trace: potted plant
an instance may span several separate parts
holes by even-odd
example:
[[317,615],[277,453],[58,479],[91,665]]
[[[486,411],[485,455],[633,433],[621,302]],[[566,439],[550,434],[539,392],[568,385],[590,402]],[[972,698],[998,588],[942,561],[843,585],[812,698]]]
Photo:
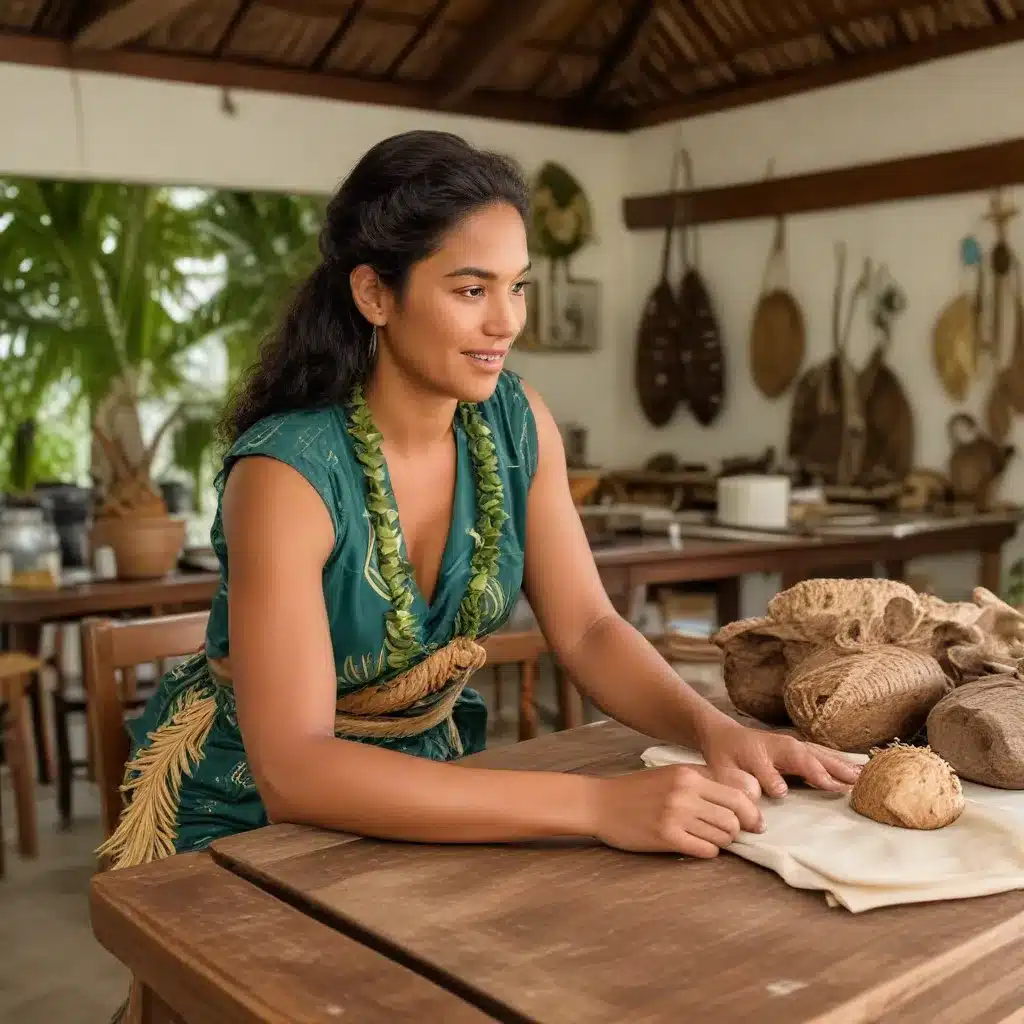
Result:
[[[119,577],[161,575],[173,566],[184,543],[185,522],[170,514],[153,477],[154,463],[167,432],[189,418],[188,409],[219,404],[224,396],[208,392],[209,365],[192,358],[213,342],[227,352],[229,380],[265,331],[272,310],[269,298],[301,273],[318,226],[318,200],[295,196],[249,197],[243,193],[97,182],[55,182],[0,178],[0,429],[0,446],[6,449],[13,423],[4,408],[16,408],[20,419],[38,417],[42,433],[51,428],[40,413],[56,389],[65,396],[64,413],[70,418],[84,407],[92,425],[91,472],[96,498],[92,543],[114,549]],[[159,425],[149,440],[144,439],[142,408],[159,410]]]

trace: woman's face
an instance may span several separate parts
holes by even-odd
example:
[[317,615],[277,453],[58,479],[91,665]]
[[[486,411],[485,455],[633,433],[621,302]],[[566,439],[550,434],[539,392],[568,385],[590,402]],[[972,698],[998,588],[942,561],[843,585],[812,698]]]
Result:
[[524,285],[529,263],[525,226],[517,209],[504,203],[495,203],[468,216],[447,234],[438,250],[411,270],[400,304],[389,292],[381,294],[385,324],[378,328],[379,360],[387,360],[418,385],[440,395],[470,402],[483,401],[493,393],[507,353],[526,321]]

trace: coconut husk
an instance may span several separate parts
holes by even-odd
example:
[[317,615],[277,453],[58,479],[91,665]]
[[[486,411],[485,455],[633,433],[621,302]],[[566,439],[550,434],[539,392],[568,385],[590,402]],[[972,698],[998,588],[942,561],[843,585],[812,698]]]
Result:
[[897,744],[874,752],[861,772],[851,792],[850,807],[858,813],[882,824],[910,829],[933,830],[947,826],[957,820],[965,808],[965,801],[960,780],[949,764],[935,752],[926,748]]
[[723,675],[726,691],[735,709],[766,724],[782,726],[790,723],[783,696],[783,689],[789,668],[784,652],[783,640],[754,633],[748,633],[736,638],[724,648]]
[[826,648],[809,658],[791,675],[784,687],[784,701],[791,720],[808,739],[831,748],[851,752],[863,752],[895,739],[910,740],[921,730],[930,710],[948,691],[951,685],[938,662],[928,654],[893,645],[883,645],[846,653]]
[[927,737],[929,745],[953,766],[960,776],[976,783],[1008,790],[1024,790],[1024,685],[1019,674],[1015,672],[979,678],[959,686],[935,705],[927,717]]
[[842,620],[867,620],[881,617],[889,601],[895,597],[902,597],[910,604],[917,604],[917,593],[903,582],[877,578],[843,579],[816,578],[802,581],[774,596],[767,605],[768,617],[775,622],[791,624],[803,623],[824,617]]

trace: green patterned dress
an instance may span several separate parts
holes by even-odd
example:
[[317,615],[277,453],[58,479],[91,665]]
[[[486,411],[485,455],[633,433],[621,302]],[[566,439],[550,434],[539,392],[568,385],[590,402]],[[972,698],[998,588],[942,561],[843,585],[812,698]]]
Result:
[[[478,405],[461,405],[453,423],[458,455],[453,513],[435,594],[429,606],[417,589],[405,557],[392,491],[376,433],[358,388],[349,406],[277,415],[255,424],[230,448],[216,482],[219,499],[232,465],[250,454],[275,458],[297,469],[321,495],[334,526],[335,542],[323,572],[323,589],[335,658],[339,702],[372,692],[383,693],[404,672],[461,637],[482,637],[503,625],[519,596],[522,581],[528,492],[538,459],[535,420],[518,376],[504,370],[492,397]],[[249,771],[231,689],[210,669],[228,657],[228,560],[219,506],[210,537],[221,565],[222,582],[212,604],[205,649],[169,671],[140,717],[129,723],[133,752],[125,774],[125,807],[117,830],[100,850],[116,868],[204,847],[215,839],[267,824],[267,816]],[[488,712],[479,694],[463,685],[444,720],[411,735],[348,736],[417,756],[444,761],[484,748]],[[391,715],[389,720],[424,711],[433,696]]]

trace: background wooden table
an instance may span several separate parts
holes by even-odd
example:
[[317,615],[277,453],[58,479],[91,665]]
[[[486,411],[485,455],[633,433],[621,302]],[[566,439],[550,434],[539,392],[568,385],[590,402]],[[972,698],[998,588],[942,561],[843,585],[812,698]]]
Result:
[[[726,853],[712,861],[681,861],[678,857],[629,855],[584,840],[498,846],[424,846],[374,841],[293,826],[274,826],[216,842],[211,849],[218,863],[436,983],[501,1020],[542,1024],[619,1024],[623,1021],[756,1021],[760,1024],[835,1023],[920,1019],[961,1024],[1001,1021],[1024,1003],[1019,989],[979,989],[979,972],[999,960],[998,978],[1020,977],[1024,969],[1024,891],[969,900],[880,909],[859,915],[827,907],[822,894],[792,889],[772,873]],[[639,769],[639,754],[651,741],[612,723],[600,723],[470,758],[481,766],[577,771],[605,775]]]

